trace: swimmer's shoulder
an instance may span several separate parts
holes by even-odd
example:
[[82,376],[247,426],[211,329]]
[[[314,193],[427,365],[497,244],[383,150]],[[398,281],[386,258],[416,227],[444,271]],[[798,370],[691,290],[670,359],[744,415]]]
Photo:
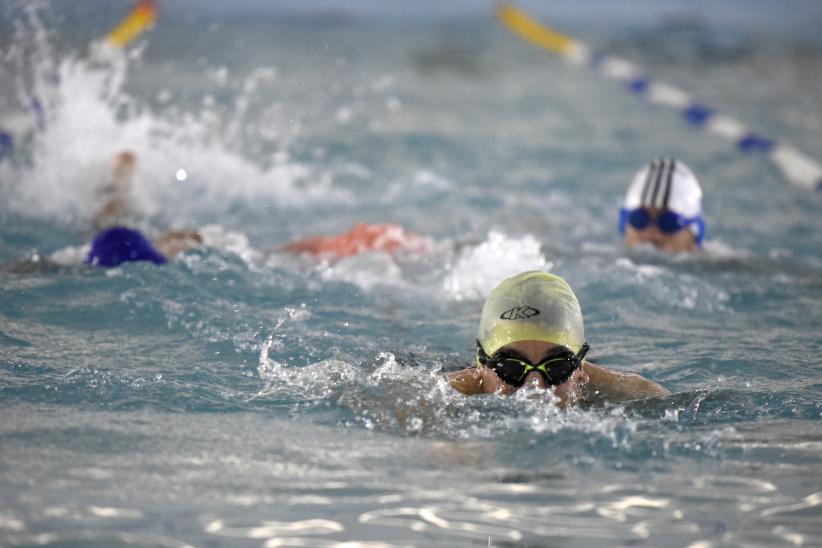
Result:
[[664,397],[671,394],[670,390],[655,382],[635,373],[611,370],[584,360],[583,365],[584,371],[589,375],[588,392],[596,394],[597,398],[609,401],[626,401],[651,397]]

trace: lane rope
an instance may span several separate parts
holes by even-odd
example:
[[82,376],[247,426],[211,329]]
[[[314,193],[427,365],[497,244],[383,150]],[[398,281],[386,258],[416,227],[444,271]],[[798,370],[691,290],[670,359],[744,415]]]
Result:
[[689,93],[673,85],[655,81],[640,67],[628,60],[618,56],[594,50],[585,43],[561,33],[536,20],[523,11],[509,4],[503,3],[497,6],[496,14],[499,21],[510,30],[532,44],[560,55],[571,64],[590,67],[610,79],[622,82],[631,93],[644,97],[653,104],[675,109],[689,125],[730,141],[743,153],[762,153],[767,155],[789,181],[803,187],[822,191],[822,166],[790,144],[780,140],[773,139],[750,130],[744,123],[709,106],[694,100]]

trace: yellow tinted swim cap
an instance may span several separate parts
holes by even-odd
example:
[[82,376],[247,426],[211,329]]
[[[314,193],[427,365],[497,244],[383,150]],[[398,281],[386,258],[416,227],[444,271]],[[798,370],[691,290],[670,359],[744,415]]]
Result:
[[490,356],[503,346],[516,341],[537,340],[564,346],[578,353],[585,341],[583,321],[580,305],[570,286],[559,276],[538,271],[528,271],[509,278],[500,283],[485,300],[479,326],[478,339],[486,353]]

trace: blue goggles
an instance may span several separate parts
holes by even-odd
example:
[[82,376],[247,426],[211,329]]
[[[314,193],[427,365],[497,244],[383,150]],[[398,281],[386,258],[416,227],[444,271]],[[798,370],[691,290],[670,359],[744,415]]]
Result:
[[627,223],[637,230],[643,230],[649,227],[653,222],[660,231],[666,234],[673,234],[691,225],[696,225],[696,230],[695,237],[697,246],[701,246],[704,238],[705,228],[705,222],[701,215],[691,218],[687,218],[672,211],[668,210],[664,210],[655,218],[652,217],[650,211],[646,208],[640,208],[629,210],[621,207],[620,214],[620,232],[624,234]]

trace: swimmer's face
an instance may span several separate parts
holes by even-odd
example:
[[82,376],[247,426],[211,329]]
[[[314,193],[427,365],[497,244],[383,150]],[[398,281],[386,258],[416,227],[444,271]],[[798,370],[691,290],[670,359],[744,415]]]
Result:
[[674,253],[694,251],[698,248],[694,234],[686,228],[684,228],[673,233],[666,233],[658,228],[656,221],[661,210],[654,208],[649,210],[652,221],[648,226],[643,229],[636,229],[630,223],[626,225],[624,241],[626,245],[630,247],[645,243],[649,243],[662,250],[670,253]]
[[[583,368],[577,369],[568,380],[559,385],[552,387],[548,385],[542,375],[536,371],[531,371],[527,374],[524,384],[519,388],[506,383],[499,378],[495,372],[488,367],[482,366],[480,371],[484,393],[499,393],[505,395],[509,395],[523,389],[538,390],[546,391],[551,389],[559,399],[557,405],[564,408],[577,398],[580,386],[590,381],[588,375]],[[536,364],[543,360],[556,349],[558,345],[542,341],[535,341],[529,340],[510,343],[500,348],[497,352],[510,351],[520,355],[531,363]]]

